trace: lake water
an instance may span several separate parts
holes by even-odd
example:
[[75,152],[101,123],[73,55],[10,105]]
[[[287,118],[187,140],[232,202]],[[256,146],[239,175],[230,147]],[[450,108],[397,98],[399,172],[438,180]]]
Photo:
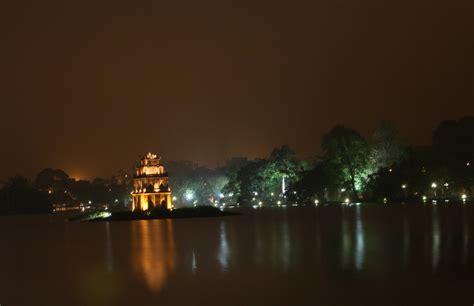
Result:
[[347,206],[252,209],[242,210],[243,215],[217,218],[85,223],[67,222],[64,215],[0,217],[0,302],[1,306],[18,305],[474,305],[474,204],[418,205],[379,205]]

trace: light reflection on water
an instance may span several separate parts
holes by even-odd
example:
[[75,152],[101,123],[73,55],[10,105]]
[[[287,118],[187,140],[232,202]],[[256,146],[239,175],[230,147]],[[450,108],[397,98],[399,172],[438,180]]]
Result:
[[173,235],[173,228],[171,220],[160,221],[154,220],[152,221],[145,221],[131,222],[132,240],[131,246],[132,264],[136,273],[143,278],[148,288],[152,291],[156,293],[160,292],[168,278],[175,268],[175,241]]
[[432,249],[432,267],[434,273],[437,269],[439,264],[440,258],[441,236],[441,234],[438,213],[438,208],[437,206],[433,206],[432,213],[432,220],[433,218],[432,225],[432,245],[431,243]]
[[219,227],[219,247],[217,255],[217,258],[222,270],[224,271],[228,269],[230,253],[229,247],[229,243],[227,239],[226,226],[226,225],[225,221],[221,221]]
[[363,220],[361,216],[361,208],[360,206],[356,206],[356,224],[355,233],[356,239],[355,260],[355,266],[357,270],[361,270],[363,266],[364,262],[364,252],[365,244],[364,237],[363,224]]
[[[462,298],[474,279],[474,261],[472,249],[474,206],[377,206],[363,205],[351,207],[333,207],[242,210],[243,215],[234,217],[101,223],[79,223],[49,222],[49,218],[4,218],[0,224],[0,238],[7,247],[0,252],[0,298],[12,305],[22,296],[22,304],[50,304],[47,293],[50,288],[64,288],[57,292],[58,305],[70,300],[79,304],[92,301],[99,306],[108,301],[123,305],[137,304],[192,305],[196,301],[208,305],[221,305],[223,300],[232,305],[244,305],[247,297],[260,298],[262,303],[286,305],[291,295],[293,304],[314,298],[316,290],[320,300],[332,301],[336,295],[340,304],[350,304],[353,297],[368,290],[366,286],[378,285],[378,290],[364,296],[378,296],[413,294],[408,288],[417,288],[432,304],[443,303],[443,298],[436,293]],[[24,275],[40,275],[45,280],[41,282]],[[30,295],[22,295],[23,288],[30,288]],[[342,286],[347,294],[337,295]],[[33,253],[37,261],[30,260]],[[63,283],[73,284],[65,288]]]

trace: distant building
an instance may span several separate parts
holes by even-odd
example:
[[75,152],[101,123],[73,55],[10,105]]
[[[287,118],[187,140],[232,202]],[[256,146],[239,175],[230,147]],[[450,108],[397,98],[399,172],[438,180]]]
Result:
[[135,174],[133,178],[132,203],[132,211],[138,210],[145,211],[153,208],[172,209],[171,192],[168,181],[168,175],[165,171],[163,166],[160,162],[160,157],[149,152],[145,157],[142,158],[136,168]]

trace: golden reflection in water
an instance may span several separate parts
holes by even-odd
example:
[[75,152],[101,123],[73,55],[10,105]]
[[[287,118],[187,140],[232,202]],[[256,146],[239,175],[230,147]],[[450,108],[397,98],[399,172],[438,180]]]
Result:
[[170,275],[175,270],[175,258],[176,256],[172,222],[171,220],[154,220],[152,221],[146,221],[132,222],[132,265],[136,273],[143,278],[148,289],[156,293],[162,289]]

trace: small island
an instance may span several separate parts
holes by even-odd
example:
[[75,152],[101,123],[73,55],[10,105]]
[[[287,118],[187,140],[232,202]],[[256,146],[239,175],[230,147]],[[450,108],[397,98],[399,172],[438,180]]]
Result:
[[132,202],[131,210],[125,211],[118,211],[114,212],[104,211],[98,211],[77,216],[70,219],[72,221],[124,221],[139,220],[162,219],[209,217],[216,217],[232,215],[239,215],[236,213],[225,212],[213,206],[200,206],[180,208],[175,208],[172,204],[171,189],[168,183],[168,174],[166,173],[158,155],[149,152],[147,155],[143,156],[137,165],[135,174],[133,179]]
[[197,206],[199,207],[172,209],[174,210],[155,209],[147,211],[142,211],[138,210],[134,211],[127,211],[111,212],[103,211],[85,214],[74,217],[69,220],[74,221],[124,221],[141,220],[164,219],[189,218],[206,217],[215,217],[241,215],[238,213],[224,211],[211,206]]

